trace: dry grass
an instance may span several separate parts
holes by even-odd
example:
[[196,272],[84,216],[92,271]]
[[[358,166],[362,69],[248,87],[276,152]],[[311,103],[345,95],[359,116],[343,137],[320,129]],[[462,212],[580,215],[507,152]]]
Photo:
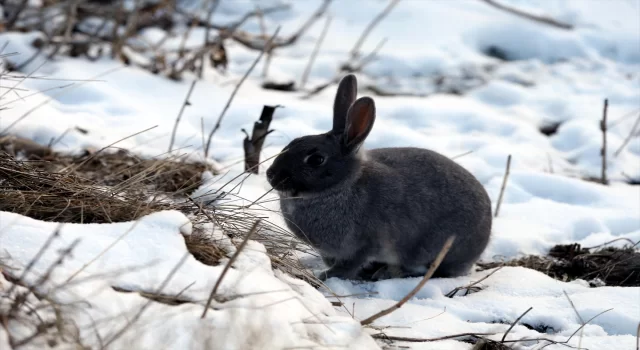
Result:
[[638,243],[631,243],[622,248],[606,247],[601,246],[589,248],[584,248],[577,244],[565,245],[558,245],[552,248],[547,256],[527,256],[505,262],[495,262],[478,264],[483,270],[502,266],[518,266],[528,268],[542,272],[551,277],[563,281],[571,281],[577,279],[583,279],[591,282],[594,287],[601,283],[611,286],[640,286],[640,253],[637,248]]
[[143,194],[132,191],[125,191],[115,192],[102,186],[92,185],[90,181],[70,172],[53,172],[42,170],[32,162],[20,161],[5,153],[0,153],[0,192],[3,199],[0,203],[0,211],[14,212],[40,220],[73,223],[97,223],[131,221],[156,211],[171,208],[170,204],[159,201],[150,201]]
[[[264,202],[256,202],[251,208],[230,204],[217,205],[214,212],[207,213],[208,217],[213,219],[215,225],[232,238],[243,239],[257,219],[261,221],[260,227],[251,239],[264,245],[266,249],[272,264],[272,268],[280,270],[291,276],[304,280],[316,288],[321,286],[322,282],[298,260],[298,253],[317,254],[310,246],[296,239],[292,233],[274,223],[270,222],[267,215],[270,210],[263,207]],[[232,193],[226,196],[233,197]]]

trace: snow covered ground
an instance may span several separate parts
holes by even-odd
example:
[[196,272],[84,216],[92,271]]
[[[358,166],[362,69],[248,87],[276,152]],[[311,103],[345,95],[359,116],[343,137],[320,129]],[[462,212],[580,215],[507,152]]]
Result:
[[[616,155],[640,111],[640,1],[500,0],[504,3],[575,25],[575,30],[567,31],[517,18],[478,1],[431,1],[407,0],[399,4],[365,42],[363,53],[371,51],[382,38],[389,38],[376,60],[357,76],[364,91],[371,85],[388,91],[430,94],[426,97],[376,97],[377,121],[364,147],[401,146],[427,147],[452,157],[472,152],[455,159],[483,182],[495,206],[508,154],[512,154],[511,176],[484,260],[508,258],[524,254],[544,254],[554,244],[576,242],[591,247],[620,237],[640,241],[640,187],[626,184],[627,178],[640,179],[640,138],[636,137]],[[443,297],[452,289],[483,277],[487,272],[454,279],[434,279],[405,307],[375,322],[388,335],[427,338],[467,332],[493,332],[498,340],[512,321],[530,307],[534,307],[520,322],[533,326],[549,326],[545,335],[518,324],[507,339],[547,337],[563,341],[581,325],[563,292],[567,292],[583,320],[613,307],[588,325],[569,343],[592,349],[632,349],[640,316],[640,288],[590,288],[582,282],[564,283],[523,268],[504,268],[481,283],[487,288],[465,297]],[[191,304],[175,307],[152,303],[140,324],[166,331],[175,344],[150,335],[138,340],[151,347],[160,342],[169,348],[184,348],[193,332],[213,332],[206,335],[231,341],[227,348],[247,348],[241,341],[257,341],[256,349],[350,344],[369,349],[375,346],[349,314],[360,320],[398,301],[417,283],[417,279],[361,283],[331,279],[326,284],[338,295],[378,293],[342,298],[345,308],[334,308],[308,285],[271,270],[260,245],[254,242],[223,285],[225,295],[279,291],[237,299],[211,312],[205,323],[198,318],[203,307]],[[153,129],[116,145],[150,156],[166,153],[174,123],[191,81],[175,82],[105,59],[95,62],[60,57],[43,65],[38,58],[24,69],[36,76],[63,79],[101,79],[30,96],[34,92],[70,83],[58,80],[28,79],[19,85],[25,90],[3,96],[0,107],[0,130],[41,103],[48,101],[13,128],[16,133],[45,144],[77,125],[89,131],[86,135],[70,130],[54,148],[73,152],[87,146],[101,147],[156,125]],[[79,276],[160,260],[154,268],[64,289],[68,299],[89,297],[95,307],[80,320],[107,319],[126,311],[135,313],[146,299],[105,288],[106,283],[155,290],[184,255],[184,244],[178,234],[185,218],[176,212],[150,216]],[[261,63],[240,90],[212,142],[211,155],[224,166],[243,158],[241,128],[250,129],[265,104],[286,106],[276,111],[263,159],[275,154],[294,137],[329,130],[334,86],[305,101],[300,93],[284,93],[260,89]],[[176,149],[202,157],[201,120],[207,132],[213,127],[236,82],[258,54],[230,43],[227,47],[230,63],[228,76],[205,70],[205,79],[198,82],[178,128]],[[311,87],[331,79],[367,23],[388,4],[384,1],[357,2],[337,1],[331,4],[332,24],[307,86]],[[34,256],[56,226],[0,212],[0,254],[23,266]],[[130,227],[130,222],[110,225],[65,225],[56,247],[67,245],[78,236],[83,253],[74,255],[53,280],[61,283]],[[323,25],[319,22],[296,45],[275,52],[269,71],[271,79],[298,81]],[[184,295],[202,301],[222,268],[205,267],[189,256],[164,290],[175,294],[194,281]],[[292,2],[291,11],[266,16],[268,29],[282,24],[282,35],[293,33],[321,2]],[[599,127],[604,97],[609,99],[608,163],[609,187],[582,179],[600,175],[601,133]],[[9,60],[18,64],[35,52],[30,43],[38,34],[7,33],[0,35],[0,46],[8,42],[5,52],[19,52]],[[235,20],[254,2],[223,1],[213,19],[218,23]],[[251,176],[236,195],[252,202],[270,189],[262,176]],[[416,349],[471,349],[470,344],[450,340],[436,343],[402,343]],[[464,90],[462,95],[434,93],[440,75]],[[560,121],[558,132],[548,137],[538,127]],[[193,30],[187,44],[201,46],[204,31]],[[500,61],[482,53],[498,47],[509,61]],[[55,256],[53,248],[33,270],[41,272]],[[160,29],[148,29],[143,36],[153,43],[162,36]],[[544,343],[521,342],[516,347],[538,350]],[[118,323],[100,326],[104,336],[118,330]],[[227,180],[242,170],[242,164],[228,167]],[[180,37],[167,41],[166,46],[179,46]],[[264,206],[278,209],[267,195]],[[245,29],[256,30],[258,23],[248,22]],[[224,180],[201,189],[213,190]],[[271,221],[283,223],[275,213]]]

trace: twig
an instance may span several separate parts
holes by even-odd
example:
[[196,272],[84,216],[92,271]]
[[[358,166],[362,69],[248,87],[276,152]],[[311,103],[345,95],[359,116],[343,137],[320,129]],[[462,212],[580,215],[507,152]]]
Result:
[[249,173],[258,174],[260,169],[256,165],[260,163],[260,155],[266,136],[274,130],[268,130],[272,120],[274,112],[281,105],[271,106],[264,105],[259,120],[255,122],[253,128],[251,136],[250,136],[245,132],[246,136],[243,142],[243,147],[245,155],[245,171]]
[[370,324],[376,320],[393,312],[401,307],[420,291],[420,290],[433,275],[443,260],[450,249],[456,237],[450,236],[446,241],[427,272],[423,278],[413,290],[407,294],[404,298],[394,305],[375,314],[361,321],[361,325],[366,325]]
[[600,126],[602,133],[602,142],[601,155],[602,159],[601,176],[601,180],[602,184],[607,184],[607,177],[606,173],[607,169],[607,154],[606,156],[607,148],[607,117],[608,103],[608,99],[605,99],[604,102],[603,112],[603,116],[601,121]]
[[505,189],[507,184],[508,178],[510,173],[511,155],[509,155],[507,159],[506,170],[503,179],[500,192],[496,206],[494,217],[498,217],[499,212],[500,208],[502,202]]
[[618,118],[610,123],[609,122],[608,129],[612,129],[625,120],[629,118],[634,116],[635,114],[640,112],[640,109],[635,109],[629,112],[628,112],[621,117]]
[[[21,275],[18,279],[23,280],[35,264],[49,247],[55,238],[59,237],[59,233],[63,225],[61,222],[56,228],[48,238],[40,249],[27,265]],[[6,293],[8,295],[10,295],[14,289],[16,285],[13,283]]]
[[207,312],[210,307],[212,301],[221,283],[227,272],[233,263],[238,257],[240,253],[244,248],[253,234],[257,231],[260,220],[256,220],[253,225],[244,239],[230,259],[225,266],[219,277],[216,282],[211,292],[207,301],[201,317],[202,318],[206,317]]
[[5,26],[8,31],[12,31],[11,30],[22,12],[26,7],[29,1],[27,0],[22,0],[15,11],[12,15],[7,21]]
[[365,29],[350,52],[351,59],[354,59],[358,57],[361,47],[366,39],[370,33],[391,11],[401,0],[391,0],[385,9],[381,12],[375,17],[373,19]]
[[49,59],[53,58],[58,52],[61,47],[65,44],[69,43],[71,40],[72,30],[75,25],[77,21],[77,11],[78,5],[81,0],[72,0],[69,9],[66,20],[66,24],[64,34],[62,41],[56,43],[52,52],[48,56]]
[[[211,141],[215,133],[220,127],[222,121],[235,96],[242,84],[246,79],[251,72],[255,67],[262,57],[265,52],[263,49],[260,53],[235,87],[227,102],[222,111],[214,127],[209,134],[204,152],[207,159]],[[280,30],[279,26],[274,33],[267,42],[270,43],[275,39],[277,35]],[[266,44],[265,47],[269,47]]]
[[[289,46],[297,42],[297,41],[308,29],[315,21],[323,15],[332,1],[333,0],[324,0],[320,6],[300,28],[291,36],[281,41],[276,40],[275,36],[272,40],[261,45],[258,41],[254,40],[252,36],[245,33],[244,35],[238,33],[233,35],[233,39],[247,48],[269,52],[268,47],[274,49]],[[266,8],[265,10],[255,11],[249,14],[255,15],[266,13]]]
[[479,338],[482,336],[491,336],[496,334],[494,333],[463,333],[433,338],[420,338],[406,337],[388,336],[384,334],[380,333],[378,334],[373,334],[372,337],[378,339],[383,339],[399,341],[410,342],[432,342],[445,340],[458,338],[463,337],[472,337]]
[[[32,71],[28,74],[20,77],[20,80],[6,91],[1,95],[0,94],[0,99],[2,99],[8,94],[12,91],[14,90],[26,80],[32,77],[33,73],[34,74],[48,62],[48,60],[44,60],[43,62]],[[6,79],[9,80],[11,79]]]
[[524,341],[546,341],[549,343],[540,348],[540,350],[545,348],[550,345],[556,344],[563,345],[567,347],[577,348],[572,346],[568,345],[569,342],[572,338],[576,334],[584,327],[594,319],[607,312],[613,310],[613,308],[602,311],[588,320],[571,334],[566,340],[561,342],[546,338],[528,338],[516,340],[507,340],[503,343],[516,343]]
[[266,37],[266,25],[264,19],[264,14],[259,5],[257,5],[256,3],[255,8],[257,14],[256,17],[258,18],[258,22],[260,27],[261,36],[264,37]]
[[313,66],[322,44],[330,26],[332,20],[332,16],[327,16],[325,24],[319,37],[315,45],[312,53],[303,73],[300,83],[299,89],[302,90],[306,84],[309,75]]
[[134,7],[133,12],[128,15],[125,31],[122,36],[113,38],[112,51],[112,57],[114,58],[123,59],[122,49],[127,41],[133,33],[136,27],[138,19],[141,6],[142,0],[134,0]]
[[515,320],[510,326],[504,334],[501,340],[501,342],[504,342],[506,338],[506,337],[511,330],[518,322],[521,319],[530,311],[531,311],[533,307],[531,307],[528,309]]
[[498,9],[508,12],[517,16],[531,20],[539,23],[543,23],[549,25],[562,29],[569,30],[573,29],[573,25],[557,21],[557,20],[547,17],[531,14],[515,8],[500,4],[493,0],[480,0],[487,4],[492,6]]
[[[569,302],[572,308],[579,320],[581,324],[582,325],[586,324],[585,323],[583,319],[577,310],[573,302],[566,291],[563,290],[563,293]],[[584,330],[584,328],[582,328],[580,336],[580,340],[578,344],[578,349],[580,349]]]
[[137,226],[140,220],[136,220],[130,228],[117,238],[108,246],[99,253],[95,257],[85,264],[79,269],[70,276],[69,276],[65,282],[65,284],[69,282],[83,271],[90,265],[96,261],[109,251],[112,248],[126,236]]
[[623,142],[623,143],[614,153],[614,157],[617,157],[621,151],[625,148],[634,135],[636,130],[640,124],[640,114],[639,114],[634,123],[630,131],[630,132]]
[[[346,70],[348,73],[352,73],[356,72],[361,71],[364,66],[373,60],[380,49],[383,47],[387,40],[387,38],[383,38],[380,42],[374,49],[374,50],[356,64],[352,66],[348,66]],[[341,70],[329,81],[323,84],[319,85],[311,90],[305,95],[300,98],[304,99],[308,99],[315,95],[319,93],[331,85],[336,84],[342,79],[343,75]]]
[[[49,98],[33,107],[23,114],[1,131],[0,130],[0,135],[4,135],[12,128],[17,124],[27,118],[32,113],[36,110],[52,101],[56,97],[57,97],[78,87],[79,87],[88,82],[91,82],[91,80],[81,82],[80,84],[68,84],[59,88],[64,88],[69,87],[73,85],[70,89],[64,90],[58,93],[53,95]],[[94,77],[97,78],[110,73],[122,68],[123,67],[116,67],[98,75]]]
[[468,151],[464,153],[451,157],[452,160],[465,156],[469,154],[473,153],[473,150],[469,150],[471,151]]
[[[219,0],[213,0],[213,2],[210,6],[207,16],[207,20],[205,32],[205,46],[208,46],[209,42],[210,33],[212,25],[211,22],[213,15],[218,6],[220,2]],[[202,78],[203,71],[204,67],[204,63],[203,61],[201,65],[200,65],[198,74],[199,78]]]
[[72,167],[75,169],[78,169],[89,161],[93,159],[99,154],[103,151],[112,146],[118,143],[128,139],[136,136],[153,129],[157,127],[157,125],[146,129],[127,136],[116,141],[100,149],[87,158],[81,162],[74,166],[71,164],[58,172],[62,173]]
[[[144,311],[155,301],[149,299],[140,309],[133,318],[129,319],[125,325],[118,331],[115,334],[110,340],[105,343],[102,349],[105,349],[116,340],[126,332],[132,324],[136,322],[141,316]],[[188,252],[186,252],[181,259],[168,274],[164,281],[163,281],[155,292],[155,294],[159,294],[170,281],[175,274],[179,269],[186,261],[191,254]]]
[[186,107],[190,105],[189,99],[192,93],[196,83],[196,79],[195,81],[194,79],[189,89],[176,120],[172,133],[170,142],[168,152],[171,152],[174,142],[177,129],[183,113]]
[[585,249],[589,250],[602,247],[619,241],[626,241],[633,246],[634,245],[638,243],[636,242],[635,242],[628,238],[624,237],[620,237],[595,246],[585,247],[582,248]]
[[268,76],[268,71],[273,55],[273,46],[269,45],[265,45],[265,53],[266,55],[263,66],[263,70],[261,76],[263,80],[266,80]]
[[[185,50],[186,42],[190,33],[198,24],[199,19],[198,16],[193,16],[193,17],[189,26],[185,31],[183,34],[178,51],[179,58],[180,57],[184,56]],[[207,1],[203,1],[202,4],[201,11],[204,11]],[[205,26],[211,26],[210,21],[206,23],[205,22]],[[205,39],[205,45],[207,42],[208,36],[206,36]],[[212,0],[215,1],[217,0]]]
[[454,289],[450,292],[445,295],[446,296],[450,298],[454,297],[457,293],[459,291],[463,289],[465,289],[468,291],[464,294],[467,295],[471,289],[475,287],[476,285],[485,280],[492,275],[503,268],[505,266],[500,266],[489,273],[480,279],[474,282],[463,287],[458,287]]

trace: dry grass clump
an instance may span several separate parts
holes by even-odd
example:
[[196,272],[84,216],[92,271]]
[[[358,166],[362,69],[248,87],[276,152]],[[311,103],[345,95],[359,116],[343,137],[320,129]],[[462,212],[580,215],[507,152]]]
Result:
[[[209,219],[227,235],[232,238],[244,239],[251,229],[256,220],[260,220],[260,225],[256,232],[252,235],[251,239],[264,245],[266,249],[272,264],[272,268],[280,270],[291,276],[304,280],[316,288],[322,285],[321,281],[307,268],[300,261],[297,253],[317,254],[310,246],[296,239],[294,235],[285,229],[269,221],[268,216],[259,214],[270,210],[261,206],[261,201],[249,206],[244,206],[225,204],[216,206],[212,209],[199,207],[204,217]],[[230,193],[225,195],[232,196]],[[250,206],[252,210],[248,210]]]
[[620,248],[599,246],[590,248],[583,248],[579,244],[557,245],[552,248],[547,256],[528,256],[505,262],[495,262],[478,264],[482,270],[503,266],[518,266],[528,268],[542,272],[551,277],[563,281],[571,281],[577,279],[592,281],[592,287],[603,283],[610,286],[640,286],[640,255],[636,243]]
[[120,150],[114,153],[101,153],[93,158],[90,154],[80,156],[70,155],[58,155],[55,162],[40,163],[49,171],[56,172],[68,167],[75,167],[75,171],[94,184],[119,188],[129,188],[133,187],[174,194],[186,194],[196,189],[201,183],[201,173],[207,169],[204,164],[175,160],[171,158],[167,159],[146,159],[135,155],[124,150]]
[[203,225],[194,225],[194,232],[190,235],[184,237],[186,246],[189,251],[194,257],[197,260],[206,265],[215,266],[219,265],[221,259],[225,258],[227,255],[225,251],[211,234],[209,234],[203,229]]
[[111,189],[90,184],[90,181],[70,172],[51,172],[40,169],[31,162],[18,160],[8,154],[0,152],[0,211],[14,212],[40,220],[70,223],[98,223],[130,221],[159,210],[169,209],[171,205],[158,201],[152,201],[142,194],[123,191],[115,191]]

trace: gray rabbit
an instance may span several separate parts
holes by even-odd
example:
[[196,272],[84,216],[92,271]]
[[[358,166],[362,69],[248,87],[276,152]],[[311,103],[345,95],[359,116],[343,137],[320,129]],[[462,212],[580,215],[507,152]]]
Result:
[[[455,242],[434,276],[449,277],[466,274],[487,246],[490,236],[492,220],[490,200],[484,188],[472,174],[450,159],[433,151],[417,148],[381,148],[364,151],[361,147],[373,126],[376,115],[374,101],[368,97],[357,98],[357,82],[355,76],[350,74],[341,79],[334,102],[333,130],[323,134],[300,137],[291,142],[267,170],[268,181],[279,194],[281,209],[288,227],[299,238],[307,242],[318,251],[329,268],[321,275],[322,279],[333,277],[348,279],[381,279],[423,275],[448,238],[455,235]],[[378,269],[370,276],[362,277],[364,271],[373,264]]]

